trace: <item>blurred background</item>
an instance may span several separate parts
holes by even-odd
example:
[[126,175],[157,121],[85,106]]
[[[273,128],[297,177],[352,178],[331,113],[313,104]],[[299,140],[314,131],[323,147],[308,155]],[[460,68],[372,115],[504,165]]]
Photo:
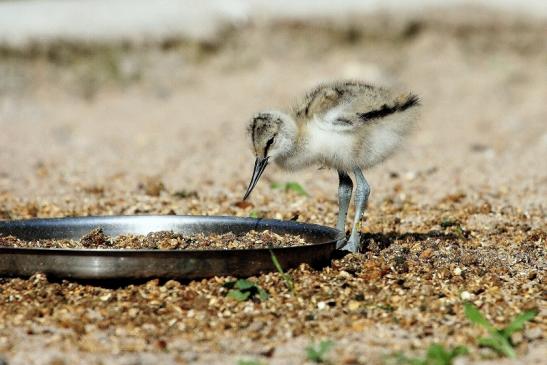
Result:
[[[395,191],[421,202],[432,202],[448,193],[502,197],[502,203],[528,207],[541,205],[547,191],[547,2],[539,0],[468,1],[291,1],[241,0],[209,1],[169,0],[159,1],[99,0],[89,1],[0,1],[0,194],[23,199],[43,198],[52,201],[93,193],[138,192],[143,190],[151,195],[194,190],[202,194],[243,194],[254,160],[244,131],[251,114],[265,108],[285,108],[307,89],[322,81],[350,77],[381,85],[405,86],[421,96],[424,107],[421,125],[402,152],[367,174],[373,189],[372,201]],[[335,198],[336,174],[325,170],[290,174],[271,168],[256,191],[270,192],[268,181],[297,181],[314,195]]]

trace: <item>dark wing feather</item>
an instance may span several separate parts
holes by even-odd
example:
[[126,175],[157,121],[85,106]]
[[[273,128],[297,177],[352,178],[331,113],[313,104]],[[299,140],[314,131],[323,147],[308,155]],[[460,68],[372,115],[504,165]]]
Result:
[[405,99],[397,101],[391,105],[384,104],[379,108],[371,110],[367,112],[357,114],[361,120],[366,122],[371,120],[380,119],[396,113],[401,112],[413,107],[420,105],[420,101],[418,96],[413,94],[409,94]]

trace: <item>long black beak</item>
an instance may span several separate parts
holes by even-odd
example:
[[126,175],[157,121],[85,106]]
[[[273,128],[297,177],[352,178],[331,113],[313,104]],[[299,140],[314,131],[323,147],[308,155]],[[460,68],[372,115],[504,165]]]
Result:
[[246,192],[242,200],[246,200],[251,193],[265,169],[268,164],[268,161],[269,157],[262,158],[258,157],[257,157],[255,161],[254,169],[252,177]]

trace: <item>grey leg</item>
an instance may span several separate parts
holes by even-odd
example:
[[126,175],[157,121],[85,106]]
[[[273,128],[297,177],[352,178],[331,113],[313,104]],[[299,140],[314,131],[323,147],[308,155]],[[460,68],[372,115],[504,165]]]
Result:
[[352,252],[357,252],[361,249],[360,240],[359,227],[361,222],[364,211],[366,209],[370,192],[370,188],[360,168],[354,168],[354,172],[356,180],[355,203],[355,216],[353,224],[352,229],[351,235],[347,243],[343,248]]
[[[339,177],[338,199],[339,207],[338,219],[336,228],[341,231],[345,233],[345,224],[348,211],[349,204],[351,199],[353,184],[351,179],[347,173],[343,171],[338,171]],[[345,235],[344,237],[344,244],[345,242]]]

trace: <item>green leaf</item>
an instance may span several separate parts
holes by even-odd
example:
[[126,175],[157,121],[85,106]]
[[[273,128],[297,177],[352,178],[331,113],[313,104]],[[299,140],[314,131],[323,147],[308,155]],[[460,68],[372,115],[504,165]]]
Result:
[[256,286],[254,283],[248,280],[244,279],[238,279],[235,283],[234,287],[242,291],[249,289],[250,289]]
[[498,334],[499,335],[485,338],[479,338],[478,342],[480,346],[484,347],[488,347],[505,356],[512,358],[516,358],[516,353],[510,343],[507,339]]
[[258,296],[261,301],[266,301],[269,297],[268,293],[263,289],[259,287],[258,288]]
[[272,250],[270,249],[271,258],[275,268],[282,277],[288,289],[294,294],[295,290],[294,283],[290,275],[289,275],[284,272],[282,267],[276,256]]
[[441,344],[431,344],[428,349],[424,358],[420,357],[407,357],[400,352],[395,354],[395,358],[398,364],[415,365],[452,365],[455,358],[469,353],[468,349],[464,346],[458,346],[452,349],[445,349]]
[[308,196],[308,194],[301,185],[295,182],[289,182],[287,183],[286,184],[286,190],[291,190],[298,194],[298,195],[307,196]]
[[478,342],[480,346],[491,348],[500,354],[512,358],[516,358],[516,353],[511,342],[511,335],[518,331],[522,330],[526,322],[534,318],[539,313],[535,310],[524,311],[515,317],[508,326],[501,330],[496,329],[482,314],[476,307],[469,303],[465,303],[464,306],[465,313],[468,319],[474,323],[482,326],[489,332],[490,337],[479,338]]
[[454,231],[459,238],[465,239],[465,232],[461,226],[459,225],[458,225],[454,227]]
[[469,354],[469,349],[465,346],[457,346],[451,351],[450,355],[451,353],[452,358],[454,358],[465,355]]
[[441,344],[437,344],[430,345],[426,354],[426,359],[425,363],[433,365],[451,365],[456,357],[469,353],[468,352],[467,348],[463,346],[459,346],[451,350],[446,350]]
[[249,213],[249,217],[254,218],[259,218],[259,216],[258,212],[254,211],[252,211]]
[[537,310],[528,310],[518,314],[508,326],[501,330],[501,334],[505,337],[509,339],[514,333],[523,329],[525,324],[536,316],[537,316],[538,312]]
[[433,360],[435,360],[436,363],[441,364],[446,364],[449,360],[448,361],[449,356],[442,345],[437,344],[433,344],[429,346],[429,347],[426,354],[426,359]]
[[253,282],[249,280],[245,279],[239,279],[235,281],[229,281],[223,284],[224,287],[230,289],[227,296],[240,301],[244,301],[256,297],[262,301],[267,300],[269,297],[268,293],[262,288]]
[[232,298],[238,301],[245,301],[250,298],[251,292],[247,291],[243,292],[238,290],[231,289],[228,293],[227,296]]
[[470,303],[464,303],[464,311],[467,318],[472,322],[483,327],[491,334],[497,334],[498,332],[496,328],[490,323],[478,309],[477,307]]
[[312,344],[306,347],[306,352],[308,360],[317,363],[322,363],[326,361],[326,355],[334,345],[333,341],[327,340],[321,342],[318,344]]
[[274,189],[282,189],[285,191],[292,191],[298,194],[299,195],[305,196],[309,196],[309,195],[305,190],[299,183],[294,182],[290,182],[282,183],[274,182],[272,183],[271,184],[271,188]]

